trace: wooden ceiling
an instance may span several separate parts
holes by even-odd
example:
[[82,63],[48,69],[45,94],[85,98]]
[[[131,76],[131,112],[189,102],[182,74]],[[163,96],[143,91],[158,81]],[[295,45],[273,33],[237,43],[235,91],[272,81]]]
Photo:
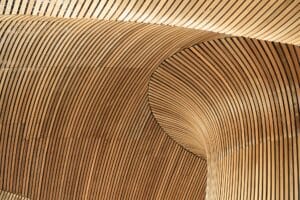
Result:
[[148,0],[85,1],[65,0],[3,0],[0,4],[0,91],[0,198],[7,199],[205,199],[299,199],[300,175],[300,52],[299,1],[254,1],[172,0],[168,1]]
[[299,0],[283,0],[269,1],[265,0],[261,1],[257,0],[244,1],[236,0],[170,0],[166,1],[158,0],[102,0],[98,1],[94,0],[83,0],[79,1],[73,0],[1,0],[0,12],[4,15],[26,15],[54,17],[73,18],[101,19],[115,21],[125,21],[176,26],[204,30],[260,39],[294,44],[300,46],[299,30]]
[[[155,117],[163,129],[167,133],[186,148],[198,155],[207,158],[210,169],[208,176],[213,182],[209,186],[207,198],[216,199],[220,197],[227,199],[292,199],[299,199],[300,135],[300,118],[299,114],[300,104],[300,47],[290,45],[243,38],[227,38],[203,42],[178,52],[164,61],[154,73],[150,81],[149,92],[149,102]],[[231,190],[224,189],[229,186]]]

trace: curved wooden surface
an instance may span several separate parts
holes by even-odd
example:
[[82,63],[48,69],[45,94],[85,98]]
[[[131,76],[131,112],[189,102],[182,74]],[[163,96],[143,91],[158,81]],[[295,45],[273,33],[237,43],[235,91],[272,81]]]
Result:
[[194,43],[219,38],[220,34],[164,26],[91,20],[73,20],[42,17],[14,16],[16,17],[2,17],[0,30],[2,41],[0,57],[2,61],[0,71],[1,89],[0,104],[1,108],[0,123],[1,137],[0,142],[1,162],[0,189],[24,195],[33,199],[109,199],[121,198],[130,199],[159,198],[181,198],[198,199],[204,197],[206,181],[206,161],[187,152],[163,133],[149,109],[147,96],[148,82],[151,74],[161,61],[184,46],[189,46]]
[[300,105],[300,77],[299,1],[250,1],[176,0],[164,1],[152,0],[138,1],[116,0],[96,1],[54,0],[2,0],[0,4],[0,82],[0,199],[26,198],[31,199],[202,199],[285,199],[299,199],[300,159]]
[[164,130],[179,143],[197,155],[208,158],[208,178],[207,199],[299,199],[300,133],[300,48],[295,46],[243,38],[226,38],[201,43],[181,51],[166,59],[155,72],[152,76],[149,88],[149,102],[155,117]]
[[269,1],[251,0],[246,1],[234,0],[169,0],[165,1],[157,0],[85,0],[78,1],[74,0],[26,0],[22,1],[16,0],[1,0],[0,14],[9,15],[23,15],[48,16],[70,18],[88,18],[110,20],[138,22],[176,26],[217,32],[235,35],[288,43],[300,45],[300,38],[299,13],[300,7],[299,0],[273,0]]

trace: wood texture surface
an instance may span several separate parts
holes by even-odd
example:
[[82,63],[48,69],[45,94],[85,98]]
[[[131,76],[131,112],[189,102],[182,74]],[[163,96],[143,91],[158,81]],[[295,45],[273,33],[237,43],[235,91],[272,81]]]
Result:
[[137,22],[169,25],[218,32],[240,36],[244,36],[267,40],[276,41],[300,45],[300,40],[299,13],[300,7],[299,0],[248,0],[244,1],[238,0],[169,0],[165,1],[159,0],[85,0],[78,1],[74,0],[1,0],[0,13],[8,15],[16,15],[14,14],[41,16],[49,16],[71,18],[87,18]]
[[258,1],[218,0],[170,0],[166,1],[152,0],[105,0],[98,1],[78,0],[0,0],[0,199],[59,199],[252,199],[300,199],[300,51],[299,0]]
[[8,192],[0,190],[0,199],[11,200],[28,200],[30,199],[19,195],[18,195]]
[[204,198],[206,181],[206,161],[187,152],[170,139],[161,129],[154,118],[148,105],[148,82],[152,73],[161,61],[183,47],[194,43],[219,38],[220,34],[164,26],[91,20],[76,20],[41,17],[17,16],[13,17],[2,17],[1,24],[2,43],[1,48],[1,95],[0,99],[1,113],[1,138],[0,143],[1,163],[0,189],[23,195],[32,199],[136,199],[155,198],[161,199],[184,198],[195,199]]
[[300,48],[295,46],[243,38],[227,38],[200,43],[181,51],[166,59],[155,72],[152,76],[149,88],[149,102],[155,117],[164,130],[179,143],[191,151],[200,156],[206,157],[208,164],[208,178],[207,199],[300,199],[299,195],[300,139]]

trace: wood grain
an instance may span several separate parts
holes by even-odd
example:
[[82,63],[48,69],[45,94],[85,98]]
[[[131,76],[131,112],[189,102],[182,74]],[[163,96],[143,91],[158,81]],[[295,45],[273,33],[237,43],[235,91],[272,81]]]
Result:
[[15,200],[29,200],[28,198],[15,194],[0,190],[0,199]]
[[300,139],[300,51],[299,0],[258,1],[216,0],[99,0],[0,0],[0,199],[26,198],[31,199],[230,199],[299,199]]
[[23,15],[48,16],[70,18],[88,18],[109,20],[116,21],[127,21],[143,23],[159,24],[204,30],[254,38],[300,45],[299,33],[300,33],[299,19],[300,7],[299,0],[273,0],[269,1],[265,0],[250,0],[246,1],[234,0],[170,0],[166,1],[156,0],[84,0],[77,1],[73,0],[1,0],[0,13],[7,15]]
[[1,18],[1,36],[0,99],[0,153],[0,189],[23,195],[32,199],[143,199],[147,198],[170,199],[174,197],[195,199],[204,198],[206,181],[206,161],[187,152],[167,136],[158,125],[149,108],[147,96],[149,79],[156,66],[166,58],[185,46],[187,47],[194,43],[218,38],[223,36],[213,33],[166,26],[82,19],[78,20],[48,17],[9,16]]
[[161,63],[151,78],[149,89],[149,101],[153,114],[163,129],[176,141],[192,152],[207,159],[208,165],[208,175],[207,199],[299,199],[300,176],[299,172],[300,162],[299,158],[300,112],[300,48],[296,46],[251,39],[239,38],[227,38],[203,42],[178,52]]

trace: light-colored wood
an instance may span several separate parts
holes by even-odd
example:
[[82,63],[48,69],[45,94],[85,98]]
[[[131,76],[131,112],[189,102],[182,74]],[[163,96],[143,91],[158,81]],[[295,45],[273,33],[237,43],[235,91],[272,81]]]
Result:
[[32,199],[142,199],[149,198],[168,199],[177,198],[203,199],[205,195],[206,181],[206,161],[186,151],[163,132],[149,109],[147,91],[151,74],[160,63],[179,49],[199,42],[216,39],[224,36],[218,34],[195,30],[165,26],[83,19],[79,20],[59,18],[20,16],[6,16],[1,18],[1,33],[0,102],[0,188],[6,191],[23,195]]
[[299,199],[300,139],[300,71],[299,0],[258,1],[216,0],[131,0],[103,0],[99,1],[81,0],[0,0],[0,199],[11,199],[19,197],[33,199],[202,199],[257,199]]
[[[300,135],[300,63],[300,48],[296,46],[243,38],[225,38],[201,43],[178,52],[165,60],[152,75],[149,87],[149,98],[150,106],[155,117],[163,129],[167,133],[176,141],[192,152],[207,159],[208,163],[208,178],[207,199],[217,199],[227,197],[231,199],[246,199],[251,195],[251,199],[299,199],[299,156],[299,147],[296,143]],[[232,178],[231,185],[222,184],[223,181]]]
[[144,1],[138,0],[82,0],[78,1],[74,0],[26,0],[22,1],[16,0],[1,0],[0,5],[0,13],[7,15],[23,15],[48,16],[70,18],[85,18],[102,19],[116,21],[126,21],[168,25],[211,31],[266,40],[275,41],[293,44],[300,45],[300,37],[299,14],[300,7],[299,0],[248,0],[244,1],[238,0],[171,0],[164,1],[160,0],[148,0]]
[[0,190],[0,199],[15,200],[28,200],[30,199],[16,194],[15,194]]

